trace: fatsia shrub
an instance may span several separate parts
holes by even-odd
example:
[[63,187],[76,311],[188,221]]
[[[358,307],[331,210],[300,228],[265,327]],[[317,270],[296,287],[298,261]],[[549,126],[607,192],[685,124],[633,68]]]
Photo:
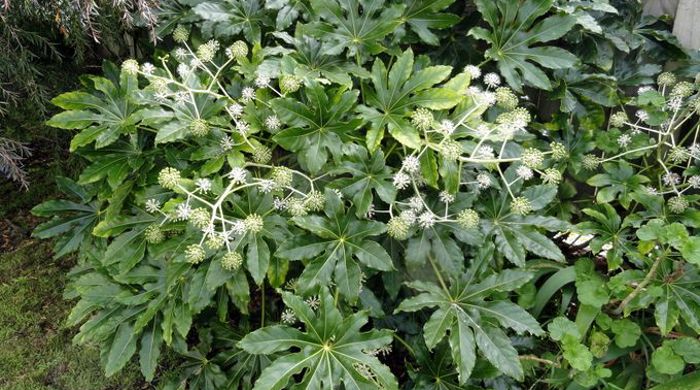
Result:
[[[313,2],[204,2],[192,4],[181,21],[199,20],[203,39],[180,24],[171,31],[177,46],[153,63],[127,60],[119,67],[106,63],[103,76],[83,77],[83,89],[58,96],[52,102],[63,109],[48,124],[76,131],[70,148],[89,162],[78,180],[58,179],[68,199],[41,203],[33,212],[52,218],[35,230],[38,237],[56,237],[56,256],[79,252],[67,297],[79,299],[67,322],[81,326],[76,342],[100,344],[107,376],[117,372],[137,354],[144,377],[153,381],[166,346],[181,356],[159,380],[164,388],[388,388],[444,388],[536,386],[541,381],[553,387],[625,386],[644,380],[661,382],[678,376],[698,362],[698,235],[698,143],[696,86],[666,73],[626,103],[640,107],[632,121],[623,109],[611,116],[607,128],[578,127],[581,112],[536,124],[531,99],[501,85],[501,75],[473,65],[455,68],[416,54],[406,43],[440,44],[440,31],[458,20],[444,10],[451,2],[385,3],[381,1]],[[585,21],[590,7],[567,9],[548,2],[498,1],[497,6],[476,2],[492,30],[508,25],[504,31],[471,30],[492,45],[487,53],[516,91],[526,84],[549,90],[557,79],[529,62],[556,69],[575,64],[573,53],[554,46],[558,38]],[[578,87],[578,100],[566,107],[591,104],[584,87]],[[557,67],[537,53],[561,54]],[[504,48],[526,56],[513,59]]]

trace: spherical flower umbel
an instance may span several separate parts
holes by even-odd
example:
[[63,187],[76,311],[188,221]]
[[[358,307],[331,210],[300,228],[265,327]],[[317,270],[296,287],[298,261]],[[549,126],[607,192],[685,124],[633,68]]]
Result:
[[461,143],[455,140],[450,139],[446,139],[440,146],[440,152],[446,159],[451,160],[457,160],[461,155],[463,150]]
[[511,201],[510,207],[513,212],[520,215],[525,215],[529,214],[532,210],[532,205],[529,199],[522,197],[517,197]]
[[145,240],[150,244],[158,244],[164,240],[165,236],[161,229],[159,225],[153,224],[147,227],[144,231]]
[[666,87],[674,85],[676,82],[676,77],[673,73],[667,72],[662,72],[657,78],[657,82],[660,86],[664,86]]
[[189,36],[189,31],[184,26],[180,25],[178,25],[173,31],[172,36],[174,41],[178,43],[184,43],[188,40]]
[[531,180],[534,176],[533,170],[528,167],[523,165],[522,165],[517,168],[516,169],[516,173],[518,177],[524,181]]
[[402,163],[402,169],[410,173],[417,173],[420,168],[420,162],[418,158],[416,156],[410,155],[405,158]]
[[496,102],[497,105],[508,110],[512,110],[516,108],[519,102],[518,98],[509,87],[500,87],[495,90]]
[[677,173],[673,172],[666,174],[662,176],[662,180],[665,185],[671,187],[680,184],[681,178]]
[[418,108],[412,113],[411,118],[411,123],[418,129],[422,131],[429,130],[433,125],[434,118],[432,113],[429,109],[423,108]]
[[150,75],[155,71],[155,67],[153,64],[146,62],[148,63],[144,63],[141,67],[141,70],[144,74],[149,75]]
[[398,189],[400,190],[404,189],[409,185],[411,181],[410,177],[406,174],[402,172],[397,172],[393,177],[393,186]]
[[243,112],[244,107],[239,104],[235,103],[233,103],[227,107],[227,110],[232,117],[236,118],[240,117]]
[[542,179],[545,184],[555,185],[556,186],[557,185],[561,182],[562,178],[562,174],[558,169],[554,168],[546,168],[542,177]]
[[263,229],[264,223],[263,219],[260,215],[256,214],[250,214],[245,218],[244,222],[247,230],[253,233],[259,233]]
[[446,119],[441,121],[439,127],[438,126],[438,131],[444,135],[447,136],[451,135],[455,131],[456,127],[454,123],[454,122],[451,121]]
[[157,212],[159,211],[161,206],[160,202],[156,199],[148,199],[145,203],[145,208],[147,212],[152,214]]
[[204,228],[209,225],[211,221],[211,217],[210,212],[203,208],[196,208],[191,211],[189,218],[189,222],[194,226],[200,229]]
[[132,59],[128,59],[123,62],[121,67],[123,71],[127,73],[128,74],[134,75],[138,74],[139,70],[139,64],[136,60]]
[[596,170],[601,163],[601,159],[600,158],[596,156],[591,154],[588,154],[583,156],[582,160],[582,164],[583,168],[589,170]]
[[286,95],[287,94],[293,93],[300,89],[301,84],[300,80],[296,76],[290,75],[283,75],[279,81],[280,92]]
[[252,154],[253,160],[257,163],[262,164],[266,164],[270,161],[272,157],[272,153],[271,149],[263,145],[261,145],[254,148]]
[[250,102],[251,101],[255,98],[255,91],[254,89],[250,87],[246,87],[245,89],[244,87],[241,93],[241,100],[246,103]]
[[688,184],[691,188],[696,189],[700,189],[700,175],[694,175],[696,176],[691,176],[688,180]]
[[622,148],[625,148],[630,145],[632,141],[632,137],[628,134],[622,134],[618,137],[617,141],[618,145]]
[[523,151],[521,155],[521,162],[529,168],[533,169],[537,169],[541,167],[544,161],[544,154],[540,150],[532,148],[528,148]]
[[240,40],[235,42],[225,50],[227,57],[234,59],[240,59],[246,57],[248,53],[248,47],[246,43]]
[[310,210],[314,211],[318,211],[322,210],[325,205],[325,195],[318,191],[315,190],[310,192],[307,196],[305,200],[305,206]]
[[418,218],[418,226],[424,229],[431,228],[436,223],[435,216],[431,211],[426,211],[419,215]]
[[198,192],[202,193],[206,193],[212,190],[212,181],[208,179],[204,178],[200,178],[195,181],[196,188]]
[[567,158],[569,155],[568,151],[565,145],[562,144],[557,142],[554,142],[550,144],[550,145],[552,159],[556,161],[560,161]]
[[624,126],[625,123],[628,122],[628,118],[625,112],[623,111],[619,111],[617,112],[616,112],[610,116],[609,122],[612,127],[616,127],[618,128]]
[[274,133],[276,132],[280,129],[281,125],[281,122],[277,116],[275,115],[271,115],[266,118],[264,124],[265,122],[265,126],[270,132]]
[[455,201],[455,196],[446,191],[441,191],[439,194],[439,200],[442,202],[447,204],[452,203]]
[[303,216],[308,214],[308,210],[304,201],[299,198],[290,198],[286,203],[287,208],[286,208],[290,215],[295,216]]
[[403,240],[407,239],[410,235],[410,223],[401,217],[392,217],[387,224],[387,233],[393,238],[397,240]]
[[228,175],[227,175],[230,180],[235,184],[242,184],[246,182],[247,180],[247,171],[244,169],[240,167],[234,167]]
[[206,43],[201,45],[197,49],[197,55],[198,59],[205,63],[213,61],[214,58],[220,46],[218,41],[214,40],[211,40]]
[[483,80],[484,84],[485,84],[489,87],[494,88],[498,87],[501,83],[501,80],[499,75],[495,73],[489,73],[485,75],[484,74]]
[[216,234],[212,234],[214,235],[209,235],[208,239],[205,241],[205,245],[210,249],[213,250],[217,250],[221,249],[224,245],[225,241],[222,235]]
[[674,86],[670,94],[673,97],[677,97],[684,98],[688,97],[693,94],[695,90],[695,86],[691,83],[686,81],[681,81]]
[[243,259],[241,254],[237,252],[227,252],[221,260],[221,265],[223,269],[230,271],[235,271],[239,269],[243,262]]
[[477,183],[479,188],[481,189],[485,189],[490,187],[492,183],[489,175],[484,173],[480,173],[476,178]]
[[277,186],[284,187],[291,186],[293,179],[293,171],[287,167],[281,166],[277,166],[272,169],[271,177]]
[[669,159],[672,163],[677,164],[685,163],[688,159],[690,154],[687,148],[680,146],[672,148],[669,154]]
[[465,72],[470,75],[471,79],[474,80],[478,79],[481,75],[481,71],[479,67],[474,65],[467,65],[464,69]]
[[160,171],[158,179],[159,184],[164,188],[172,190],[176,188],[179,183],[181,179],[180,172],[176,169],[171,167],[167,167]]
[[270,77],[264,73],[260,73],[256,78],[255,83],[256,86],[260,88],[265,88],[269,86],[270,84]]
[[190,244],[185,250],[185,257],[186,261],[193,264],[197,264],[202,262],[206,258],[206,253],[204,249],[201,245],[197,244]]
[[192,135],[196,137],[201,137],[205,136],[210,132],[210,128],[207,122],[200,118],[198,118],[193,120],[190,124],[189,129]]
[[458,214],[456,219],[458,224],[465,229],[472,229],[477,228],[480,222],[480,218],[478,214],[475,210],[471,209],[464,209]]
[[679,195],[669,199],[667,205],[668,203],[668,209],[673,213],[678,214],[682,213],[689,207],[689,203],[687,199],[681,195]]

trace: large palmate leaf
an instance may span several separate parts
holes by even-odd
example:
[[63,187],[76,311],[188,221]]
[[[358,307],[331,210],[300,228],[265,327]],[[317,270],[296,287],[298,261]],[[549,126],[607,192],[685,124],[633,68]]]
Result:
[[522,379],[524,374],[517,353],[510,340],[502,328],[510,328],[519,334],[528,333],[538,335],[544,334],[536,320],[524,309],[507,299],[503,299],[500,293],[515,290],[530,280],[533,275],[529,272],[517,270],[506,270],[498,274],[494,274],[478,281],[472,272],[465,274],[447,290],[432,283],[417,281],[407,284],[421,293],[415,296],[402,301],[396,311],[413,312],[426,308],[437,308],[423,327],[423,333],[427,347],[433,349],[443,338],[447,337],[452,353],[452,359],[458,371],[460,384],[464,384],[470,377],[476,361],[476,349],[501,372],[515,378]]
[[456,0],[409,0],[404,2],[405,7],[401,16],[401,19],[422,41],[431,45],[438,45],[439,41],[439,37],[431,30],[445,29],[455,24],[459,21],[459,16],[441,11],[450,6]]
[[352,207],[348,214],[335,191],[327,190],[326,197],[325,217],[314,215],[292,218],[295,224],[311,233],[282,243],[277,253],[278,256],[292,260],[311,259],[299,277],[298,285],[307,290],[318,285],[328,285],[332,280],[342,294],[351,299],[358,297],[362,281],[362,270],[357,261],[370,268],[386,271],[393,270],[391,257],[381,245],[368,238],[379,235],[385,231],[385,225],[379,222],[358,220],[355,216]]
[[384,155],[381,151],[375,152],[370,159],[364,148],[358,148],[358,152],[353,155],[340,167],[335,171],[339,173],[350,174],[351,178],[342,178],[334,181],[334,185],[338,186],[346,196],[350,196],[356,209],[356,216],[361,217],[367,214],[373,205],[375,193],[383,201],[389,204],[395,199],[396,193],[396,189],[392,183],[392,177],[391,170],[385,166]]
[[87,92],[77,91],[65,93],[53,99],[52,103],[66,110],[53,116],[47,123],[51,126],[66,129],[76,129],[81,130],[71,141],[71,151],[90,144],[94,142],[96,148],[102,148],[113,143],[123,134],[134,133],[138,123],[144,116],[148,109],[139,110],[139,106],[133,102],[132,96],[138,89],[138,81],[136,76],[123,71],[117,79],[94,76],[87,77],[86,82]]
[[262,7],[259,0],[229,0],[227,1],[215,0],[200,2],[193,7],[193,12],[203,19],[201,26],[203,33],[208,37],[219,37],[223,38],[236,36],[242,33],[249,42],[259,42],[261,33],[261,24],[265,23],[267,18],[265,11]]
[[90,199],[95,196],[73,181],[64,177],[57,177],[58,188],[64,193],[77,200],[73,201],[69,200],[50,200],[37,205],[31,210],[32,214],[42,217],[50,217],[50,220],[38,225],[32,235],[39,238],[52,238],[57,237],[54,249],[54,257],[58,258],[77,250],[90,239],[91,233],[98,221],[102,202]]
[[[487,218],[482,226],[483,234],[493,237],[497,249],[504,257],[517,266],[525,266],[527,251],[550,260],[565,261],[564,255],[556,244],[540,231],[540,229],[553,232],[560,232],[568,229],[569,224],[554,217],[548,217],[532,215],[523,216],[513,213],[506,204],[495,201],[486,205],[484,209]],[[556,187],[547,185],[535,185],[523,191],[523,195],[530,200],[534,210],[542,209],[553,200],[557,192]],[[503,195],[502,200],[508,199]]]
[[490,46],[484,55],[489,59],[496,61],[500,72],[513,89],[521,91],[524,84],[547,90],[552,90],[551,82],[540,66],[549,69],[562,69],[572,67],[578,60],[572,53],[559,47],[538,45],[558,39],[571,30],[577,21],[573,15],[552,15],[540,21],[537,20],[551,10],[554,0],[477,0],[476,5],[483,18],[491,27],[491,31],[478,27],[472,28],[468,34],[487,42]]
[[372,66],[371,79],[373,88],[366,90],[365,100],[366,104],[358,106],[358,110],[363,118],[371,123],[371,128],[367,131],[366,142],[371,152],[379,147],[387,128],[393,138],[399,142],[411,148],[418,148],[420,144],[420,137],[417,130],[406,117],[417,107],[426,107],[432,109],[446,109],[456,106],[461,100],[460,94],[452,88],[436,88],[435,85],[447,79],[450,75],[452,68],[448,66],[430,66],[423,69],[414,70],[414,53],[409,49],[399,56],[389,71],[383,61],[377,59]]
[[[245,336],[239,343],[240,347],[249,353],[266,355],[284,351],[282,355],[263,371],[255,384],[254,390],[275,390],[285,388],[296,375],[303,373],[298,384],[299,388],[328,389],[338,388],[342,383],[346,389],[398,389],[397,381],[389,369],[380,362],[372,353],[392,342],[391,331],[373,329],[367,332],[359,331],[368,321],[366,313],[362,312],[343,317],[340,311],[335,307],[333,297],[326,287],[322,287],[320,307],[315,311],[301,298],[287,292],[281,293],[284,303],[304,325],[304,331],[286,325],[278,325],[262,328]],[[294,347],[295,352],[287,352]]]
[[280,64],[282,71],[288,74],[293,74],[302,80],[306,86],[316,81],[328,81],[348,87],[352,87],[353,81],[350,75],[362,78],[369,78],[369,72],[357,64],[342,59],[337,56],[324,54],[326,52],[325,47],[331,44],[303,35],[298,29],[294,38],[285,33],[279,33],[273,34],[288,44],[293,45],[295,50],[283,57]]
[[324,54],[331,55],[338,55],[347,49],[347,56],[364,60],[370,55],[379,53],[385,50],[384,44],[388,35],[392,33],[399,24],[399,19],[403,7],[396,4],[388,4],[383,0],[310,0],[312,11],[320,17],[319,21],[310,23],[304,26],[303,30],[329,44],[324,47]]
[[276,134],[273,139],[286,149],[297,152],[299,160],[303,167],[314,173],[318,172],[328,160],[329,153],[337,159],[343,155],[342,145],[351,139],[355,130],[360,126],[362,120],[349,118],[349,114],[354,106],[358,95],[356,91],[330,90],[326,91],[319,83],[314,83],[305,89],[306,100],[302,102],[291,98],[279,98],[271,101],[271,105],[282,121],[290,127]]

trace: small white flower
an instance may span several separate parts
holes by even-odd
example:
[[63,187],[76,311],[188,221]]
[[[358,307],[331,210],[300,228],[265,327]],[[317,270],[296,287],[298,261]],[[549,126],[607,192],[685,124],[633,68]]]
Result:
[[220,147],[221,147],[223,151],[228,151],[232,150],[234,146],[234,142],[230,136],[226,135],[220,139]]
[[186,220],[190,217],[192,210],[189,204],[187,203],[183,203],[179,204],[175,211],[176,219],[181,220]]
[[236,129],[239,133],[240,134],[244,136],[249,132],[250,128],[250,125],[245,121],[241,120],[236,123]]
[[143,73],[147,75],[151,75],[155,70],[155,66],[152,64],[147,62],[143,64],[142,63],[141,69]]
[[499,75],[495,73],[489,73],[485,75],[484,76],[483,80],[486,85],[492,88],[498,87],[501,83],[501,80]]
[[412,210],[405,210],[407,211],[403,211],[400,215],[400,218],[410,225],[413,225],[416,221],[417,217],[414,211]]
[[182,64],[179,64],[176,70],[180,77],[184,79],[185,78],[189,75],[191,68],[186,64],[180,63]]
[[215,236],[216,234],[216,230],[214,224],[208,224],[208,225],[203,228],[202,227],[202,232],[205,236],[210,237]]
[[476,96],[482,92],[482,89],[478,86],[470,86],[467,91],[468,94],[474,96]]
[[440,201],[447,204],[455,201],[455,199],[454,195],[451,194],[446,191],[441,191],[439,195],[439,197]]
[[247,172],[245,169],[238,167],[234,167],[228,175],[228,177],[234,184],[235,185],[245,183],[247,178]]
[[187,102],[189,102],[190,96],[188,92],[184,91],[179,91],[175,93],[174,98],[175,102],[179,104],[183,104]]
[[494,105],[497,101],[496,94],[492,92],[486,91],[484,91],[475,96],[478,103],[479,104],[484,105],[490,107]]
[[256,86],[260,88],[264,88],[269,86],[270,82],[270,78],[268,75],[260,73],[257,77],[255,81]]
[[276,131],[280,129],[281,125],[281,123],[279,119],[276,115],[270,115],[272,116],[268,116],[265,120],[265,125],[269,131]]
[[420,168],[420,162],[418,158],[416,156],[410,155],[405,158],[402,163],[402,169],[410,173],[414,173],[418,171]]
[[658,193],[659,193],[657,189],[651,186],[647,186],[646,185],[645,190],[649,195],[658,195]]
[[145,208],[148,213],[155,213],[159,211],[161,206],[159,201],[156,199],[148,199],[145,204]]
[[243,113],[243,108],[240,104],[234,103],[227,107],[227,110],[232,117],[237,118]]
[[312,310],[317,310],[320,306],[320,298],[317,296],[313,296],[306,299],[305,302]]
[[255,91],[252,87],[247,87],[242,90],[242,95],[241,100],[246,103],[247,103],[254,99],[255,97]]
[[493,148],[487,145],[481,145],[479,148],[474,151],[473,155],[475,158],[484,159],[493,159],[495,156]]
[[532,179],[534,175],[533,170],[527,167],[528,166],[521,165],[516,169],[516,173],[520,179],[521,178],[524,182],[525,181]]
[[242,220],[237,220],[232,224],[231,228],[231,232],[234,234],[238,235],[242,235],[246,233],[247,229],[245,222]]
[[484,124],[480,124],[475,130],[475,135],[480,138],[484,138],[490,135],[491,131],[491,130],[488,125]]
[[644,93],[649,91],[653,91],[654,89],[653,87],[649,86],[642,86],[640,87],[639,87],[637,92],[639,96],[640,95]]
[[287,202],[283,199],[276,197],[275,197],[273,201],[273,205],[276,210],[284,210],[287,206]]
[[674,186],[679,184],[681,180],[681,177],[676,173],[666,173],[662,178],[663,183],[667,186]]
[[275,189],[276,188],[276,184],[274,180],[269,179],[259,180],[260,190],[264,193],[269,193]]
[[297,322],[297,319],[294,313],[291,309],[285,309],[281,316],[281,322],[291,325]]
[[423,213],[418,217],[418,223],[419,227],[424,228],[422,229],[431,228],[435,223],[435,217],[433,213],[429,211],[427,211]]
[[477,79],[481,76],[481,72],[480,68],[474,65],[467,65],[464,70],[465,72],[469,74],[472,80],[476,80]]
[[440,125],[438,129],[439,132],[446,136],[453,134],[456,128],[455,124],[451,121],[446,119],[440,122]]
[[405,189],[410,183],[410,177],[406,174],[402,172],[399,172],[394,175],[393,179],[393,183],[394,187],[400,190]]
[[620,147],[625,148],[630,145],[632,141],[632,137],[628,134],[623,134],[618,137],[617,142],[618,143]]
[[696,175],[691,177],[688,179],[688,184],[689,184],[691,188],[698,189],[700,189],[700,175]]
[[418,195],[416,195],[408,199],[409,206],[412,210],[416,212],[419,212],[423,209],[424,205],[422,198]]
[[476,180],[480,189],[484,189],[488,188],[492,185],[491,180],[491,179],[488,174],[482,173],[478,175],[477,176]]
[[185,59],[188,55],[188,53],[184,48],[180,47],[174,51],[174,56],[175,56],[177,60],[181,61]]
[[700,143],[695,143],[689,147],[689,151],[691,155],[695,158],[700,159]]
[[206,193],[212,190],[212,184],[211,180],[205,178],[201,178],[196,180],[195,184],[199,192]]
[[646,111],[642,110],[637,110],[639,111],[636,111],[635,115],[639,120],[644,121],[648,120],[649,119],[649,115]]
[[677,96],[670,98],[668,102],[667,101],[667,106],[670,110],[675,111],[677,111],[682,107],[683,101],[682,97],[678,96]]

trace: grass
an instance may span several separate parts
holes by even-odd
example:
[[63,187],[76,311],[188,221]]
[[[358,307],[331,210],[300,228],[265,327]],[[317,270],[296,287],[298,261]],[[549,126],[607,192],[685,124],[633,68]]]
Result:
[[51,243],[27,240],[13,253],[0,255],[0,390],[97,390],[138,389],[145,388],[137,368],[133,363],[117,376],[110,378],[105,378],[99,363],[99,351],[95,348],[72,345],[72,339],[76,329],[66,329],[63,325],[73,303],[64,301],[62,297],[67,272],[73,264],[70,260],[52,260]]

